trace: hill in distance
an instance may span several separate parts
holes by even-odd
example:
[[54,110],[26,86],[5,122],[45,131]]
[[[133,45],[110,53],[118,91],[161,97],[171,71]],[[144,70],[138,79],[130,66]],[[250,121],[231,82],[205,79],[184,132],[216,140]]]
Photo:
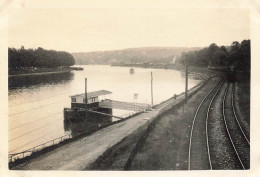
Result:
[[102,51],[89,52],[85,52],[71,53],[75,59],[75,64],[81,65],[86,64],[102,64],[106,65],[117,64],[128,64],[149,63],[169,63],[173,61],[175,57],[175,59],[180,57],[183,51],[184,52],[198,50],[202,48],[196,47],[189,48],[185,47],[144,47],[142,48],[132,48],[120,50]]

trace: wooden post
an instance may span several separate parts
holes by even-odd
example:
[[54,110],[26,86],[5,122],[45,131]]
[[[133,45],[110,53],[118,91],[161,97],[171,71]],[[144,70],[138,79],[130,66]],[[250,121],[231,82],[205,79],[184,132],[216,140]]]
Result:
[[187,56],[185,56],[185,65],[186,75],[185,73],[186,78],[185,81],[186,79],[185,84],[185,103],[187,103],[188,95],[188,69]]
[[85,102],[86,116],[87,116],[88,105],[86,104],[88,104],[87,93],[87,78],[85,78]]
[[151,105],[153,108],[153,75],[151,71]]

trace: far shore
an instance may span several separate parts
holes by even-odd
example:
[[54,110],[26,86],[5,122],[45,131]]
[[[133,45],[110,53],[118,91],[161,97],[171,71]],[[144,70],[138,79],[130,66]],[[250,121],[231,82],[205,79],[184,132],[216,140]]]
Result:
[[163,69],[170,69],[179,70],[183,69],[183,66],[182,65],[168,64],[150,63],[152,64],[146,63],[131,64],[127,64],[113,63],[115,64],[111,64],[111,66],[129,67],[133,67],[146,68]]
[[[111,66],[117,67],[115,66],[124,67],[142,68],[163,69],[169,69],[181,71],[181,70],[185,70],[185,66],[184,65],[176,64],[172,64],[154,63],[150,63],[126,64],[115,63],[110,65]],[[200,72],[203,71],[215,70],[224,70],[227,68],[223,66],[218,66],[216,67],[212,66],[208,68],[209,67],[197,66],[190,66],[188,65],[189,70],[199,70]]]
[[68,73],[72,71],[73,70],[83,70],[83,68],[79,67],[73,67],[55,68],[37,68],[31,67],[29,68],[21,68],[13,70],[11,69],[9,70],[9,74],[8,76],[9,78],[14,77],[26,76],[43,75],[55,74]]

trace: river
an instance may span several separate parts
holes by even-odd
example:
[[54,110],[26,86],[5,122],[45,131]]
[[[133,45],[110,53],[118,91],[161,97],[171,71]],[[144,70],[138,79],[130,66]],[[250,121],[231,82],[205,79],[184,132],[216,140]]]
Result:
[[[185,85],[185,77],[184,72],[173,70],[138,68],[131,74],[129,67],[115,67],[104,65],[80,65],[85,69],[82,71],[72,71],[71,73],[55,75],[22,77],[17,79],[13,79],[9,86],[8,98],[9,116],[9,153],[13,153],[20,152],[68,133],[74,135],[82,132],[88,130],[89,126],[96,123],[81,122],[69,124],[63,121],[63,107],[70,107],[70,95],[84,93],[85,87],[85,76],[88,80],[88,92],[99,90],[107,90],[113,92],[110,98],[114,100],[132,102],[151,104],[151,70],[153,73],[153,101],[154,105],[159,103],[171,97],[184,91]],[[191,76],[189,79],[189,89],[201,81]],[[122,116],[130,112],[128,111],[113,109],[113,115]],[[138,95],[134,99],[134,93]]]

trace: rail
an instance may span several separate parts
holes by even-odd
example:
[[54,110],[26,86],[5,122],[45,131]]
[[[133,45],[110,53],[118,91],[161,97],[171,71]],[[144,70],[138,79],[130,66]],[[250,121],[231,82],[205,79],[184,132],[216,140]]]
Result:
[[226,131],[228,135],[230,141],[233,147],[235,153],[243,169],[249,169],[250,167],[250,153],[249,155],[250,149],[250,144],[247,139],[243,131],[240,127],[240,124],[239,124],[234,111],[235,111],[232,107],[234,103],[231,102],[233,102],[232,98],[233,92],[233,84],[226,89],[222,104],[223,109],[222,113]]
[[219,92],[221,87],[223,86],[224,82],[222,82],[220,86],[218,88],[210,102],[207,110],[206,125],[205,131],[207,132],[205,132],[206,136],[207,150],[208,155],[208,159],[210,167],[211,171],[212,169],[212,165],[210,151],[209,142],[208,127],[208,122],[209,116],[211,109],[212,104],[216,97],[216,96]]
[[228,90],[228,86],[225,92],[222,104],[223,110],[222,108],[223,113],[222,111],[223,115],[223,118],[225,125],[226,130],[231,143],[233,148],[240,163],[243,169],[245,169],[245,167],[242,161],[236,148],[233,141],[228,128],[225,114],[225,101]]
[[[211,89],[202,100],[199,105],[195,113],[192,124],[190,134],[189,141],[189,145],[188,160],[188,170],[191,170],[191,154],[192,144],[193,132],[195,124],[195,123],[198,113],[199,112],[202,105],[206,99],[212,92],[217,86],[218,85],[220,84],[222,79],[218,81]],[[210,158],[209,159],[210,161]]]
[[250,144],[249,137],[248,139],[244,131],[241,126],[237,117],[237,116],[234,105],[234,88],[233,86],[232,93],[232,107],[233,113],[235,117],[237,123],[241,131],[249,146],[250,146]]
[[47,147],[52,146],[58,144],[63,141],[67,139],[69,139],[73,136],[70,134],[66,134],[64,135],[59,137],[46,142],[39,145],[35,146],[31,148],[21,152],[8,154],[9,162],[14,162],[19,159],[21,159],[27,156],[30,156],[32,153],[37,152]]

